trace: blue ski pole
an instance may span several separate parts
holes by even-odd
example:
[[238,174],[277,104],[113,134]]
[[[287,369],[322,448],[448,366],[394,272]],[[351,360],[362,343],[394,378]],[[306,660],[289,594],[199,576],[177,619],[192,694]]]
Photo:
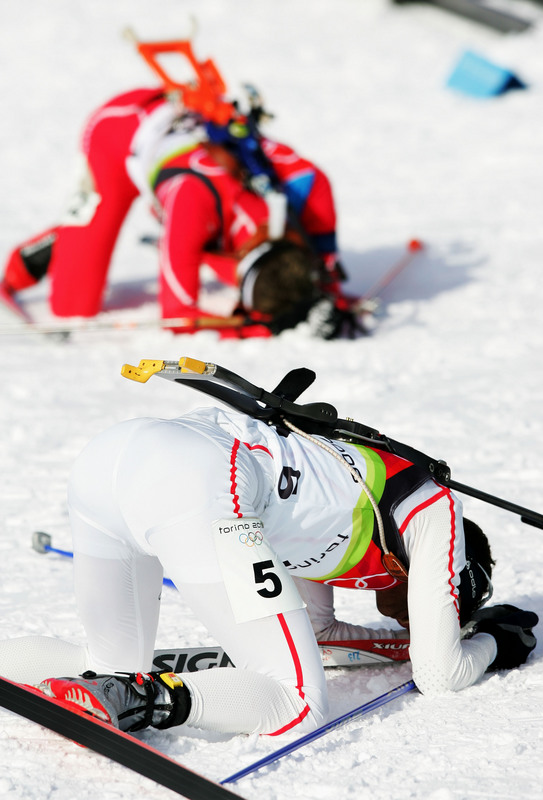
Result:
[[330,731],[345,724],[378,708],[406,693],[416,689],[415,683],[411,680],[356,708],[320,727],[314,731],[277,750],[219,782],[222,784],[233,783],[246,776],[274,762],[307,744],[321,737]]
[[[33,549],[42,554],[50,552],[69,558],[73,558],[73,552],[56,548],[52,546],[52,538],[50,534],[40,531],[33,532],[32,541],[32,545]],[[175,584],[168,578],[163,578],[163,584],[175,588]]]

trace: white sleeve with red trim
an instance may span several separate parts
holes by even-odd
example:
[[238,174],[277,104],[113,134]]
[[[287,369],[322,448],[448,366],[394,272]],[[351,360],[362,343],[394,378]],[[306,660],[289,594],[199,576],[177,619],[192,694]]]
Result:
[[361,640],[384,640],[395,639],[408,640],[409,636],[405,629],[393,630],[382,628],[374,629],[338,620],[335,616],[333,588],[331,585],[318,583],[306,579],[294,578],[300,595],[305,603],[316,638],[319,643]]
[[483,674],[496,655],[495,639],[487,634],[479,634],[468,640],[462,640],[458,612],[458,588],[460,572],[465,564],[464,540],[461,502],[448,490],[429,481],[399,505],[395,512],[395,518],[402,533],[409,560],[408,602],[410,625],[410,654],[415,682],[422,693],[434,694],[449,690],[456,691],[471,685]]

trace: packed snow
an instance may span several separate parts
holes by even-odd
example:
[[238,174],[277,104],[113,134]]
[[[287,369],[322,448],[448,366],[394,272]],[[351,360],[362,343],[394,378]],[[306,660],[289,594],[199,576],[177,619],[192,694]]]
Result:
[[[352,291],[363,291],[404,254],[409,240],[420,237],[426,248],[383,294],[381,313],[371,337],[329,342],[312,339],[303,326],[271,340],[222,341],[212,332],[179,337],[153,326],[77,332],[66,341],[44,336],[0,334],[2,389],[0,396],[1,486],[1,639],[38,634],[84,641],[72,594],[71,560],[31,549],[32,531],[49,531],[57,548],[71,549],[65,497],[67,475],[75,457],[92,435],[121,420],[146,415],[174,417],[207,402],[204,395],[155,378],[143,386],[121,378],[121,366],[144,358],[177,359],[184,355],[222,364],[270,390],[291,367],[308,366],[318,377],[303,399],[333,402],[339,411],[448,462],[457,481],[543,513],[541,449],[543,438],[541,271],[543,248],[543,7],[525,1],[501,3],[501,7],[535,21],[530,31],[505,36],[426,4],[396,6],[384,0],[258,0],[206,0],[26,1],[4,0],[0,32],[0,84],[4,107],[1,126],[0,259],[4,260],[13,245],[57,220],[71,192],[78,134],[88,113],[108,97],[133,87],[154,84],[154,78],[120,32],[130,25],[142,39],[180,38],[189,34],[196,17],[195,49],[201,58],[213,57],[234,95],[243,82],[255,83],[275,117],[266,130],[315,160],[331,177],[338,209],[340,248]],[[442,800],[538,797],[542,782],[543,647],[541,642],[522,669],[488,675],[470,689],[436,698],[412,692],[337,730],[231,787],[247,800],[356,798]],[[174,796],[151,782],[13,714],[0,710],[0,797],[12,800],[125,800]],[[541,578],[543,531],[522,523],[517,515],[463,495],[465,510],[489,535],[497,562],[494,599],[543,613]],[[138,204],[125,226],[114,257],[106,313],[126,322],[156,320],[156,252],[138,240],[157,231],[146,209]],[[145,741],[205,776],[220,780],[295,738],[228,737],[176,730],[139,734]],[[410,679],[410,666],[328,671],[332,716],[337,716]],[[446,80],[467,49],[516,74],[528,87],[482,100],[448,89]],[[173,589],[165,589],[157,647],[210,644],[210,639]],[[337,592],[337,616],[354,622],[381,625],[372,593]],[[25,293],[26,308],[39,320],[48,320],[46,283]]]

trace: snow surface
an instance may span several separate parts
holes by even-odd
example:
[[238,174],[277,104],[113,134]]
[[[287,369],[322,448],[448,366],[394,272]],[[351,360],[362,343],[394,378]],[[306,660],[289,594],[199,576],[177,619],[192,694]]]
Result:
[[[385,293],[382,318],[373,336],[354,341],[316,342],[302,329],[268,341],[226,342],[209,332],[182,338],[154,328],[76,333],[67,343],[33,335],[0,337],[2,385],[0,397],[1,485],[1,638],[40,634],[84,640],[71,592],[71,562],[56,555],[39,556],[31,547],[32,531],[48,530],[56,547],[71,548],[65,502],[66,477],[73,459],[91,436],[119,420],[144,415],[175,416],[203,404],[202,395],[156,379],[143,386],[120,378],[120,365],[144,358],[177,359],[184,354],[225,365],[269,389],[292,367],[308,366],[319,375],[303,398],[332,401],[342,416],[352,416],[450,463],[454,479],[541,512],[543,473],[539,460],[543,433],[542,316],[541,312],[543,112],[543,8],[525,1],[500,4],[537,22],[528,33],[505,36],[424,4],[396,7],[383,0],[268,0],[231,2],[184,0],[49,0],[3,1],[0,34],[0,82],[3,112],[0,128],[0,244],[2,260],[14,244],[56,220],[70,193],[77,137],[87,113],[114,93],[154,81],[119,31],[131,24],[142,39],[180,37],[190,32],[190,13],[198,19],[197,52],[216,61],[233,92],[246,80],[258,85],[276,116],[268,132],[298,147],[327,171],[333,182],[338,207],[340,244],[353,289],[363,290],[419,236],[427,245],[425,252]],[[232,788],[249,799],[358,797],[443,799],[539,797],[542,791],[543,658],[540,643],[525,668],[489,676],[459,694],[430,699],[413,693],[317,741]],[[165,798],[173,794],[12,714],[0,711],[0,798],[38,800]],[[541,577],[543,531],[523,524],[517,516],[463,495],[466,512],[489,533],[496,557],[495,600],[531,608],[543,616]],[[134,209],[115,254],[107,306],[126,319],[155,318],[156,254],[137,240],[155,229],[144,207]],[[276,740],[151,731],[143,739],[214,780],[223,778],[282,745]],[[480,101],[445,88],[446,79],[466,48],[514,71],[529,88]],[[411,678],[409,665],[328,673],[333,714],[338,715]],[[158,646],[207,644],[206,632],[189,615],[175,590],[165,590]],[[338,613],[351,621],[381,624],[371,593],[338,593]],[[27,293],[28,309],[45,319],[45,285]]]

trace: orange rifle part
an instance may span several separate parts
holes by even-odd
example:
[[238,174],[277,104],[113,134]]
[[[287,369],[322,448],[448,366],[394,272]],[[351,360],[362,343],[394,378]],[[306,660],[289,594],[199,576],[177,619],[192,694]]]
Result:
[[[182,40],[147,42],[140,42],[133,32],[129,30],[125,33],[133,42],[137,50],[148,65],[159,77],[166,91],[179,94],[184,106],[200,114],[207,120],[223,126],[233,119],[245,121],[233,103],[224,99],[226,85],[215,64],[211,58],[201,62],[195,56],[190,40]],[[179,83],[171,77],[160,63],[157,57],[165,53],[169,54],[177,53],[186,58],[194,71],[195,81],[188,83]]]

